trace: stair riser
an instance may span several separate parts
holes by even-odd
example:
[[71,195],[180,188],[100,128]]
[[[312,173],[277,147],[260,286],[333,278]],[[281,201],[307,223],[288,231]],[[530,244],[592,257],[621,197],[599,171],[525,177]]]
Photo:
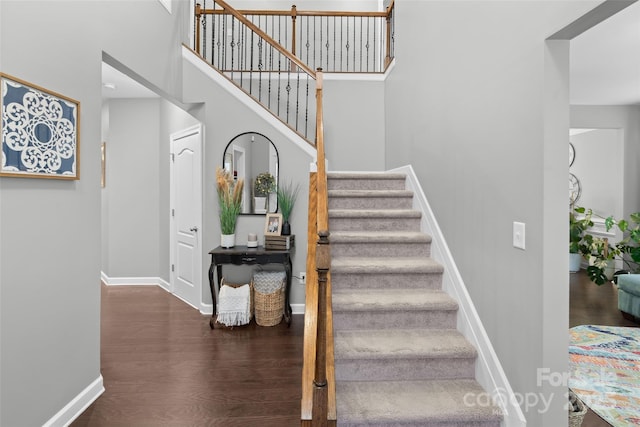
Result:
[[419,256],[430,257],[430,244],[426,243],[409,243],[405,242],[391,243],[373,243],[369,242],[355,243],[345,243],[333,241],[331,245],[331,253],[333,257],[414,257]]
[[428,359],[424,358],[406,359],[354,359],[344,360],[336,352],[335,359],[335,375],[336,381],[404,381],[417,380],[474,378],[475,372],[475,358],[444,358]]
[[333,322],[335,330],[379,329],[403,329],[422,328],[445,329],[455,329],[457,324],[457,312],[454,310],[422,310],[400,311],[342,311],[334,307],[333,312]]
[[362,288],[385,289],[394,289],[404,288],[417,289],[421,288],[428,289],[441,289],[442,277],[442,273],[409,273],[367,274],[360,272],[348,273],[332,272],[331,273],[331,282],[333,289],[355,289]]
[[411,209],[413,206],[413,202],[412,197],[331,197],[330,195],[328,205],[330,209]]
[[355,178],[345,179],[339,179],[329,178],[327,183],[328,187],[328,190],[405,190],[405,179],[359,179]]
[[332,217],[330,216],[329,220],[331,230],[336,231],[420,231],[420,218],[378,218],[366,217],[354,218]]

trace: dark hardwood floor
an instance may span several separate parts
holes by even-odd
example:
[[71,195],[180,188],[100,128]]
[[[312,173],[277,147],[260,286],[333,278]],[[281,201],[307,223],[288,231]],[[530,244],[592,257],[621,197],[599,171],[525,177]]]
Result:
[[[639,327],[640,325],[631,321],[624,319],[617,307],[617,290],[612,283],[607,283],[599,286],[590,281],[583,269],[581,272],[570,274],[570,327],[588,324],[615,326],[622,326]],[[581,427],[610,427],[610,424],[605,421],[593,412],[589,410],[586,415]]]
[[[209,329],[209,318],[158,287],[122,286],[107,287],[102,285],[102,302],[101,370],[106,390],[71,426],[76,427],[102,427],[219,426],[232,427],[271,426],[276,427],[299,426],[300,391],[303,345],[303,316],[295,316],[289,329],[284,322],[274,327],[259,327],[254,324],[230,329]],[[583,272],[570,275],[570,325],[593,324],[628,326],[640,326],[623,318],[617,309],[617,292],[611,284],[598,286],[590,282]],[[600,417],[589,411],[581,427],[610,427]]]
[[279,427],[300,425],[301,376],[303,347],[303,316],[295,315],[289,329],[285,322],[273,327],[261,327],[254,324],[228,329],[209,329],[209,318],[158,287],[102,286],[101,370],[106,391],[73,423],[72,427],[221,426],[268,426]]

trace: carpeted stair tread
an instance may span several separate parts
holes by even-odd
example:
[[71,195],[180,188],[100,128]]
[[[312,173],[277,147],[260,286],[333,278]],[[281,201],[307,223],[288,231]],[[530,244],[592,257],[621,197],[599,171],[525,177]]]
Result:
[[491,398],[474,379],[456,379],[454,380],[391,381],[342,382],[336,385],[338,422],[338,426],[393,426],[474,427],[498,427],[502,418],[498,408],[488,404],[478,404],[474,402],[486,402]]
[[330,209],[328,213],[330,218],[376,218],[374,219],[383,218],[421,218],[421,212],[410,209]]
[[431,243],[432,239],[430,235],[417,231],[336,231],[330,233],[330,239],[332,243],[393,243],[397,242],[408,243]]
[[382,198],[380,197],[389,198],[412,198],[414,193],[409,190],[350,190],[340,189],[338,190],[328,190],[328,197],[338,197],[361,198],[371,197]]
[[371,180],[387,180],[391,179],[404,180],[406,179],[406,175],[401,173],[377,172],[327,172],[327,178],[336,180],[341,179],[346,179],[350,180],[354,179]]
[[458,309],[458,303],[442,290],[418,289],[358,289],[357,291],[349,290],[335,290],[332,294],[332,306],[334,312],[343,311],[369,311],[373,310],[386,311],[393,311],[398,310],[402,311],[423,310],[441,310],[454,311]]
[[392,329],[390,330],[335,330],[334,335],[334,348],[336,360],[361,359],[448,358],[475,358],[477,353],[474,347],[456,329]]
[[404,257],[400,258],[386,257],[337,257],[331,259],[331,271],[338,274],[345,273],[375,274],[384,273],[395,273],[399,274],[406,273],[442,273],[444,270],[442,265],[431,258],[421,257]]

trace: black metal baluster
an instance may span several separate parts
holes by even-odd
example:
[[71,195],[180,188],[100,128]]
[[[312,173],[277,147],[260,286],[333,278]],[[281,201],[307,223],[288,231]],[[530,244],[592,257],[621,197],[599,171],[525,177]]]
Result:
[[309,65],[309,40],[311,40],[309,37],[309,28],[311,28],[311,26],[309,23],[309,18],[307,15],[307,42],[305,45],[307,48],[307,60],[306,64]]
[[290,80],[291,71],[290,73],[290,68],[288,65],[287,70],[287,85],[285,88],[286,92],[287,90],[286,109],[286,123],[289,124],[289,120],[290,102],[290,93],[291,89]]
[[277,96],[277,116],[280,117],[280,104],[281,84],[281,54],[278,50],[278,66],[277,73],[278,77]]
[[334,15],[333,20],[333,44],[334,48],[333,55],[333,69],[335,72],[336,68],[336,46],[337,48],[336,41],[336,18]]
[[258,87],[258,98],[260,102],[262,99],[262,71],[263,67],[262,58],[262,45],[263,41],[261,36],[259,36],[258,43],[258,62],[259,60],[258,67],[259,78]]
[[353,20],[354,31],[353,40],[353,47],[354,45],[353,54],[353,70],[355,73],[356,69],[356,18],[354,15]]
[[[200,24],[202,28],[202,34],[201,38],[202,46],[201,50],[203,58],[206,60],[207,48],[206,42],[207,40],[207,27],[206,20],[208,15],[207,14],[203,14],[202,16],[201,14],[201,22]],[[204,3],[206,7],[206,2],[204,2]]]
[[323,58],[323,46],[322,48],[323,42],[323,33],[322,20],[322,16],[319,17],[320,23],[319,25],[320,29],[320,41],[318,45],[319,57],[319,62],[320,66],[322,66]]
[[345,18],[346,22],[346,33],[347,33],[346,37],[347,41],[346,46],[346,70],[343,71],[348,71],[349,69],[349,46],[350,48],[349,41],[349,18],[347,17]]
[[234,59],[235,54],[234,50],[236,45],[235,40],[235,22],[236,18],[232,16],[231,19],[231,40],[230,44],[231,58],[231,79],[233,82],[234,70]]
[[249,93],[252,94],[253,82],[254,60],[254,37],[255,33],[252,29],[251,32],[250,52],[249,81]]
[[273,48],[270,44],[269,47],[269,66],[268,64],[269,72],[269,83],[268,88],[269,86],[268,95],[268,105],[270,110],[271,108],[271,71],[273,71]]
[[309,79],[307,74],[306,91],[306,97],[305,118],[305,137],[309,136],[308,135],[308,123],[309,103]]
[[295,127],[296,131],[298,131],[299,125],[299,109],[300,87],[300,76],[301,74],[298,69],[296,80],[296,105],[295,116],[296,118],[295,123]]
[[359,48],[360,56],[360,70],[362,73],[363,67],[362,63],[363,55],[363,17],[360,17],[360,50]]
[[374,26],[373,31],[373,69],[374,71],[378,71],[378,69],[376,65],[377,56],[376,52],[377,44],[377,37],[376,39],[377,33],[377,25],[378,19],[374,19],[373,22]]
[[327,51],[326,56],[327,60],[327,64],[326,67],[327,71],[330,70],[329,65],[329,60],[330,56],[329,49],[330,48],[329,37],[330,32],[329,27],[329,17],[327,17],[326,22],[327,20],[327,25],[326,29],[327,39],[326,45]]

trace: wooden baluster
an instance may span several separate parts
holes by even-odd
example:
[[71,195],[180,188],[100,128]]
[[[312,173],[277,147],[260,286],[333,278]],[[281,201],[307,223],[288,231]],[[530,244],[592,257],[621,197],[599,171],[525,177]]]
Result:
[[200,42],[201,44],[200,37],[201,17],[202,11],[201,6],[198,2],[196,5],[195,16],[196,20],[195,39],[195,49],[196,53],[200,54]]

